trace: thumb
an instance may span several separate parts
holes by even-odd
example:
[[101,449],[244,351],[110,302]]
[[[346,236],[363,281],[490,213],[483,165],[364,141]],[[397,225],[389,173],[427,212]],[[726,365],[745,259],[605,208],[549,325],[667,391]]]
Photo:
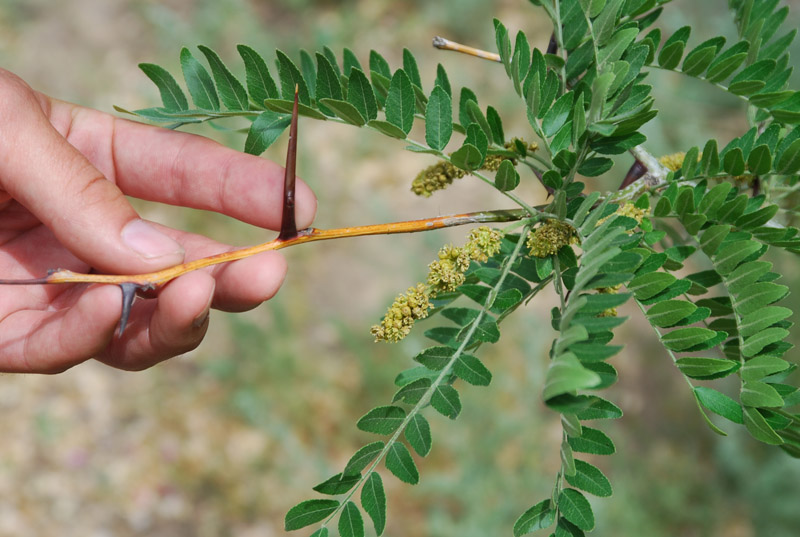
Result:
[[17,91],[13,91],[4,83],[0,127],[0,180],[4,189],[51,230],[62,244],[82,261],[101,271],[121,273],[138,273],[154,271],[182,262],[184,255],[182,246],[141,219],[114,183],[106,179],[92,164],[52,127],[35,96],[20,79],[16,79]]

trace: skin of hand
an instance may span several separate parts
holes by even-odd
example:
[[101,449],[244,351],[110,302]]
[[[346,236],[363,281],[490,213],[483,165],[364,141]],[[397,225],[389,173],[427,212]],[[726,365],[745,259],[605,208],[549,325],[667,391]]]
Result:
[[[124,196],[222,213],[260,227],[279,230],[282,209],[283,168],[274,163],[224,147],[206,138],[124,120],[104,113],[53,99],[31,89],[22,79],[0,68],[0,278],[17,279],[42,277],[51,269],[118,274],[147,273],[234,248],[203,236],[161,226],[141,219]],[[121,289],[112,285],[56,285],[0,286],[0,372],[59,373],[92,357],[124,370],[140,370],[197,347],[207,331],[209,307],[232,312],[249,310],[276,294],[288,270],[282,254],[273,251],[187,274],[162,287],[154,299],[136,302],[123,337],[114,334],[121,312]],[[298,229],[310,226],[316,210],[316,199],[306,183],[297,180],[296,213]]]

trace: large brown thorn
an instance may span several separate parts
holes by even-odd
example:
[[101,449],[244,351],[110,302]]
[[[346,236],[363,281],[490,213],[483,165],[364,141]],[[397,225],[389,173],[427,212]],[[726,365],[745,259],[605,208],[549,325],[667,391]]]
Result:
[[281,228],[278,240],[286,240],[291,239],[297,236],[297,232],[295,212],[296,161],[297,153],[298,98],[299,87],[296,85],[289,137],[285,170],[283,209],[282,217]]

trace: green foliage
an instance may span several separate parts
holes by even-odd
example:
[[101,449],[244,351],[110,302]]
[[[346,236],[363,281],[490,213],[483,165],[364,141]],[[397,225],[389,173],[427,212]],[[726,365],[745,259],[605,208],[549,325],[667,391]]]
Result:
[[[409,151],[430,154],[495,188],[523,211],[506,229],[499,252],[464,260],[462,281],[452,292],[431,296],[443,325],[428,327],[424,335],[434,343],[414,354],[415,365],[397,375],[392,402],[371,409],[356,423],[359,430],[385,437],[361,447],[338,474],[314,487],[315,492],[342,498],[307,500],[293,507],[286,516],[287,531],[323,522],[315,535],[324,535],[337,516],[340,535],[364,536],[364,510],[379,536],[387,528],[387,500],[379,467],[410,485],[421,480],[417,459],[430,453],[434,437],[428,417],[433,411],[453,420],[470,409],[458,390],[490,386],[494,375],[477,353],[481,345],[500,341],[502,322],[546,288],[553,288],[558,301],[551,310],[553,337],[541,392],[544,405],[558,416],[562,429],[553,494],[527,508],[512,527],[515,537],[555,525],[554,535],[582,535],[595,527],[595,515],[584,493],[609,498],[613,487],[601,470],[582,455],[613,455],[616,444],[597,422],[622,417],[621,408],[596,394],[617,381],[617,370],[608,362],[624,348],[613,344],[614,329],[628,320],[616,311],[632,298],[687,384],[703,419],[719,434],[726,435],[710,413],[744,427],[753,438],[800,457],[800,418],[791,409],[800,402],[800,392],[790,376],[797,367],[785,359],[792,311],[779,303],[789,292],[765,257],[772,248],[800,254],[800,233],[782,222],[786,197],[797,189],[800,155],[800,93],[787,88],[792,67],[786,51],[796,32],[780,30],[788,9],[771,0],[731,0],[739,39],[730,45],[720,36],[691,45],[692,27],[684,26],[663,40],[660,29],[647,30],[660,15],[667,0],[531,0],[552,20],[556,50],[547,53],[532,47],[523,31],[512,38],[503,22],[494,20],[497,55],[537,144],[507,138],[501,116],[493,105],[482,108],[473,89],[452,87],[444,65],[438,64],[432,86],[427,91],[412,49],[402,50],[402,65],[393,67],[378,51],[370,51],[366,72],[354,53],[346,49],[341,61],[327,48],[314,56],[302,51],[298,63],[281,51],[276,51],[277,80],[257,51],[240,44],[246,83],[242,84],[212,50],[200,46],[207,68],[186,49],[180,51],[181,69],[194,109],[171,74],[151,63],[140,66],[161,93],[162,106],[131,112],[143,119],[176,126],[237,116],[250,121],[244,151],[260,154],[286,130],[296,87],[302,116],[364,128],[404,142]],[[645,150],[641,128],[658,115],[647,76],[652,69],[672,70],[705,81],[746,104],[750,129],[729,141],[708,140],[702,147],[688,147],[678,163],[665,168]],[[599,192],[592,177],[610,173],[623,177],[611,156],[630,152],[647,177],[627,182],[614,192]],[[518,195],[522,182],[540,181],[549,194],[541,206]],[[739,378],[736,397],[702,383],[725,377]],[[424,142],[411,138],[415,123],[424,122]]]

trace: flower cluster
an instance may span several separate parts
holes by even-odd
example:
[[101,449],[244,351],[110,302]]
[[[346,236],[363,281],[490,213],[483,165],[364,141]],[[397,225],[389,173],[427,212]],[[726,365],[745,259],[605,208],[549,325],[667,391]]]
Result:
[[685,158],[686,154],[685,152],[679,152],[670,154],[659,157],[659,162],[665,167],[671,171],[677,171],[681,169]]
[[416,320],[427,317],[429,311],[433,306],[430,301],[430,290],[423,284],[418,283],[416,287],[410,287],[405,294],[398,295],[388,310],[381,323],[372,327],[371,332],[377,341],[398,342],[410,333],[411,328]]
[[504,160],[511,160],[512,164],[516,165],[516,160],[505,155],[493,154],[491,155],[487,155],[481,167],[481,169],[493,172],[497,171]]
[[531,256],[542,258],[555,254],[563,247],[570,244],[578,244],[578,239],[576,230],[568,223],[553,219],[549,219],[528,234],[527,245]]
[[381,323],[372,327],[371,331],[377,341],[398,342],[410,333],[411,328],[416,320],[427,317],[429,309],[433,307],[429,301],[440,293],[453,291],[465,281],[465,274],[472,260],[483,262],[499,252],[503,235],[501,231],[482,226],[470,232],[468,243],[461,247],[446,245],[439,250],[438,259],[430,263],[426,284],[419,283],[416,287],[409,288],[407,292],[398,296],[388,310]]
[[458,168],[449,162],[442,160],[419,173],[412,183],[411,190],[417,195],[425,197],[430,197],[433,192],[444,189],[456,179],[462,178],[466,172]]
[[[462,178],[467,173],[444,159],[437,163],[422,170],[412,182],[411,191],[418,196],[429,197],[436,191],[445,189],[456,179]],[[491,154],[486,157],[480,169],[488,171],[497,171],[504,160],[511,160],[516,167],[517,160],[506,155]],[[535,143],[530,143],[521,139],[515,138],[503,145],[507,150],[516,151],[518,142],[522,144],[528,152],[536,151],[539,146]]]
[[[619,215],[634,219],[640,225],[645,217],[649,214],[649,210],[636,207],[634,203],[630,202],[627,202],[615,211],[614,215]],[[598,226],[613,216],[612,214],[599,220],[597,224]]]
[[500,246],[503,235],[500,231],[483,226],[474,230],[470,233],[469,240],[463,247],[456,247],[449,245],[442,247],[438,254],[438,259],[429,265],[429,272],[427,280],[434,294],[453,291],[464,282],[464,274],[468,268],[471,260],[483,262],[500,251]]
[[469,236],[469,240],[464,247],[471,259],[480,262],[485,262],[491,257],[499,253],[503,234],[500,230],[493,229],[486,226],[482,226],[472,230]]
[[469,254],[462,248],[455,247],[450,244],[441,248],[438,254],[438,259],[429,264],[429,270],[427,282],[431,289],[434,293],[454,291],[457,287],[463,283],[465,279],[464,272],[468,269],[470,261]]

